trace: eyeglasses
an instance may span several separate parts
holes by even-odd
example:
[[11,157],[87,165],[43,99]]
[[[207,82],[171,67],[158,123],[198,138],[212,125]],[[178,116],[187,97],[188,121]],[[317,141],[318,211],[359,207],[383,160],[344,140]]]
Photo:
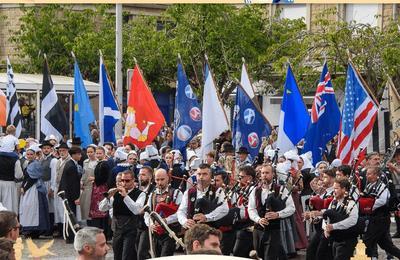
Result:
[[119,181],[123,182],[128,183],[132,181],[132,179],[122,179]]

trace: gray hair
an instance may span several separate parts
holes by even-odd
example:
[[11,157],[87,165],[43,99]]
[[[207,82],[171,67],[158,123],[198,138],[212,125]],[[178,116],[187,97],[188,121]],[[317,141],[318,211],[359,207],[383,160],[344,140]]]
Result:
[[84,228],[79,230],[75,236],[74,243],[74,249],[79,253],[81,253],[85,245],[90,245],[94,247],[96,244],[96,235],[101,233],[104,231],[103,230],[96,227],[86,227]]

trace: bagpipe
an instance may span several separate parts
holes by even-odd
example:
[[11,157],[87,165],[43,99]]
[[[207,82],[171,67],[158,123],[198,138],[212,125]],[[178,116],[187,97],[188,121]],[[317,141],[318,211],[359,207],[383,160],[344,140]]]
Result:
[[[348,211],[349,202],[352,198],[349,194],[344,198],[343,205],[338,206],[336,199],[332,201],[331,207],[324,211],[322,218],[325,220],[329,219],[329,223],[332,224],[337,223],[344,220],[349,217],[350,213],[357,204],[355,201],[353,205]],[[346,239],[354,237],[360,235],[364,233],[367,226],[366,222],[367,218],[359,216],[355,225],[345,230],[333,230],[330,235],[333,239],[337,241]]]
[[[154,210],[157,213],[163,218],[166,218],[176,213],[179,207],[180,206],[173,202],[168,203],[162,202],[161,202],[157,204]],[[163,235],[165,232],[164,228],[160,226],[157,226],[155,232],[159,235]]]
[[[169,198],[174,194],[169,194],[166,199],[165,202],[158,202],[157,204],[155,199],[156,195],[153,193],[152,201],[152,205],[155,206],[153,211],[155,212],[163,218],[166,218],[176,213],[179,207],[180,206],[175,203],[175,199],[173,199]],[[160,225],[156,227],[155,232],[156,233],[161,236],[165,233],[165,229]]]
[[311,210],[315,210],[320,211],[324,209],[328,209],[329,206],[333,199],[333,196],[330,196],[324,199],[325,198],[321,198],[319,195],[315,195],[309,198],[309,205]]
[[65,196],[65,191],[61,191],[56,194],[61,198],[61,199],[63,203],[64,213],[64,219],[63,224],[64,222],[63,229],[63,236],[65,240],[68,235],[68,227],[69,226],[75,235],[80,228],[81,230],[81,227],[78,222],[74,213],[71,209],[68,201],[66,197]]
[[390,173],[386,167],[387,163],[392,160],[392,159],[400,142],[396,141],[393,146],[388,149],[382,161],[379,166],[380,175],[376,183],[373,188],[359,196],[356,202],[358,202],[359,206],[359,211],[361,215],[371,215],[374,204],[376,199],[380,197],[386,188],[387,188],[390,194],[390,198],[388,201],[387,205],[390,211],[394,211],[398,210],[399,206],[399,199],[396,193],[395,188],[391,179]]
[[281,196],[281,185],[278,184],[276,179],[274,178],[273,182],[271,187],[272,187],[273,192],[269,193],[264,203],[266,211],[267,212],[272,211],[274,212],[282,210],[286,207],[286,200],[283,200]]

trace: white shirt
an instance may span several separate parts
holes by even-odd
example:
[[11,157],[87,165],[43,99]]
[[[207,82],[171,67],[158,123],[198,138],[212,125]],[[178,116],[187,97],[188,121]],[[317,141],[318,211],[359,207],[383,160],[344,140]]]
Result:
[[[257,189],[253,189],[251,193],[250,194],[249,199],[248,210],[249,218],[256,223],[258,223],[261,218],[263,218],[258,215],[256,204],[256,198],[255,194]],[[295,206],[293,200],[291,196],[288,196],[285,205],[286,205],[284,209],[280,211],[277,212],[279,216],[279,218],[285,218],[290,216],[294,214],[295,210]],[[262,188],[261,197],[261,201],[265,201],[269,194],[274,192],[274,190],[271,190],[271,183],[268,188]],[[286,188],[283,192],[282,197],[286,197],[288,194],[288,192]]]
[[[345,230],[350,228],[355,225],[356,225],[358,218],[359,209],[357,205],[353,205],[356,203],[352,200],[350,200],[349,202],[348,200],[348,205],[346,211],[349,216],[345,219],[336,223],[332,224],[333,228],[333,230]],[[329,224],[329,220],[324,220],[322,224],[322,228],[325,230],[326,229],[326,225]],[[341,199],[340,201],[339,199],[337,206],[342,205],[343,205],[343,199]],[[332,205],[332,201],[328,208],[329,209],[331,209]]]
[[[206,219],[207,219],[206,222],[210,222],[218,220],[228,214],[229,210],[228,204],[225,199],[225,195],[224,191],[220,188],[218,189],[217,189],[216,193],[218,197],[218,203],[223,203],[219,206],[213,211],[208,214],[205,215]],[[186,190],[184,194],[183,193],[182,201],[178,209],[177,214],[178,219],[179,223],[183,226],[185,225],[187,221],[188,199],[188,191],[190,190]],[[203,191],[198,190],[197,188],[196,198],[199,199],[205,196],[206,193],[209,187]]]
[[[138,215],[141,213],[142,208],[143,208],[146,195],[142,192],[138,197],[136,201],[134,201],[127,195],[123,200],[125,204],[128,208],[133,214]],[[113,197],[109,198],[111,199],[105,198],[99,203],[99,210],[104,212],[109,210],[112,209],[112,206],[114,198]],[[132,189],[128,191],[128,195],[132,190],[134,189]]]
[[[182,193],[179,189],[175,189],[173,196],[171,199],[173,199],[177,205],[180,205],[182,200]],[[164,193],[165,191],[166,190],[162,191],[157,188],[150,194],[147,204],[152,210],[152,199],[155,194],[160,195]],[[168,225],[174,223],[178,222],[177,212],[165,218]],[[144,216],[144,219],[147,226],[149,226],[150,220],[149,222],[150,215],[146,212]]]
[[[379,197],[377,196],[375,200],[375,202],[372,209],[373,211],[378,208],[382,206],[386,205],[390,197],[390,194],[386,185],[382,184],[378,191],[377,189],[376,192],[376,194],[380,196]],[[366,185],[368,186],[365,188],[368,189],[372,186],[373,188],[376,184],[377,186],[377,182]]]
[[[66,161],[72,158],[70,156],[66,156],[68,157],[64,159],[60,158],[58,159],[54,158],[55,160],[55,165],[53,165],[53,159],[50,163],[51,173],[51,181],[50,179],[51,185],[51,189],[54,191],[58,189],[59,182],[58,184],[57,182],[57,175],[59,174],[61,177],[63,173],[61,172],[62,173],[57,173],[57,164],[59,160],[60,162],[60,166],[66,163]],[[53,171],[54,168],[54,173]]]
[[21,166],[21,162],[22,161],[18,160],[15,162],[14,171],[14,177],[15,179],[19,179],[23,178],[23,171]]
[[19,145],[19,142],[18,138],[13,135],[11,135],[9,134],[0,139],[0,152],[11,152],[15,151],[17,145]]

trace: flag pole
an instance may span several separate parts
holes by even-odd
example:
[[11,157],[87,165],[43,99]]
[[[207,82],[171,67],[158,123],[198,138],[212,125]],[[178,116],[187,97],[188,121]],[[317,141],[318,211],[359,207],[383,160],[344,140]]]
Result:
[[71,55],[73,58],[76,63],[76,57],[73,51],[71,51]]
[[195,77],[196,83],[197,83],[199,88],[201,88],[201,84],[198,77],[197,72],[194,65],[193,60],[190,56],[190,62],[191,60],[192,67]]

